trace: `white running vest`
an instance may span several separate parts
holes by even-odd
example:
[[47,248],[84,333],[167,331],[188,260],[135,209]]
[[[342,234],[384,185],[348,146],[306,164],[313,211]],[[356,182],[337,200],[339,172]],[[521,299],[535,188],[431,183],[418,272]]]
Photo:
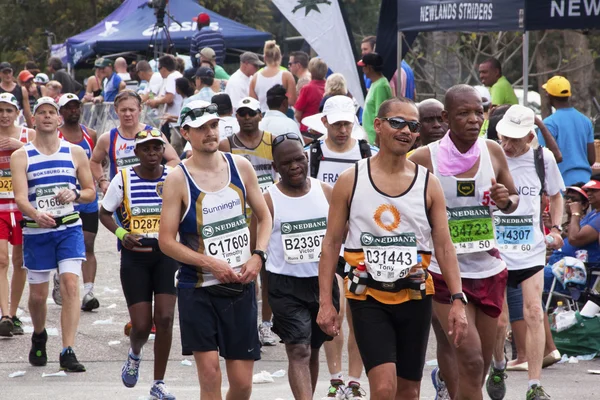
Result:
[[[327,160],[322,160],[319,165],[319,169],[317,177],[320,181],[327,183],[333,186],[336,182],[342,172],[352,167],[354,163],[362,159],[358,140],[355,140],[355,146],[349,151],[342,153],[332,152],[327,146],[326,142],[322,139],[321,144],[321,149],[323,156]],[[334,161],[330,159],[345,160],[349,161]]]
[[349,213],[349,230],[345,245],[345,254],[363,252],[367,269],[374,279],[381,282],[394,282],[407,276],[411,268],[417,264],[417,252],[430,253],[432,249],[431,236],[431,227],[425,203],[429,172],[424,167],[417,165],[415,177],[408,189],[401,195],[392,197],[382,192],[374,186],[369,171],[370,159],[363,159],[356,164],[356,180]]
[[300,197],[290,197],[284,194],[274,185],[268,188],[273,204],[273,228],[268,247],[268,257],[265,269],[273,273],[301,278],[318,276],[318,266],[321,254],[322,241],[326,231],[329,205],[322,189],[320,181],[309,177],[311,184],[310,192]]
[[[506,267],[496,247],[492,210],[493,203],[490,198],[491,179],[496,178],[485,138],[479,138],[476,143],[480,150],[479,168],[473,178],[457,178],[453,176],[443,176],[438,172],[437,161],[439,149],[439,142],[435,142],[428,145],[431,153],[431,159],[435,176],[439,179],[445,195],[449,222],[450,233],[456,250],[462,278],[477,279],[486,278],[502,272]],[[432,258],[430,268],[432,272],[441,274],[435,255]]]

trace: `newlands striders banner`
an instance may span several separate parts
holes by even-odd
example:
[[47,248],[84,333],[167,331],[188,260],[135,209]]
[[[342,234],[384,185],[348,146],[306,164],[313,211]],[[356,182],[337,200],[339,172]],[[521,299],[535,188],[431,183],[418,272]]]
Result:
[[364,99],[361,87],[360,78],[357,71],[356,62],[339,5],[337,0],[272,0],[285,17],[304,38],[316,52],[327,64],[332,71],[343,74],[346,79],[348,89],[360,105],[364,105]]

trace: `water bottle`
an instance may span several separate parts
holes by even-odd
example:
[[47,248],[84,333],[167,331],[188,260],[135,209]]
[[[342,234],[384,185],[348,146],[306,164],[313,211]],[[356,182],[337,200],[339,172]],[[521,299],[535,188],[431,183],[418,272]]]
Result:
[[424,269],[422,265],[422,258],[421,254],[417,254],[417,264],[411,268],[409,273],[407,277],[412,283],[418,283],[420,290],[410,289],[410,298],[413,300],[418,300],[422,299],[422,291],[424,291],[426,287],[426,274]]
[[545,238],[546,240],[546,244],[549,245],[553,244],[555,240],[554,237],[549,234],[548,235],[547,234]]
[[566,311],[563,305],[563,301],[557,301],[557,306],[551,315],[550,325],[552,329],[556,330],[557,329],[556,320],[557,315],[558,315]]
[[356,268],[350,272],[349,276],[348,285],[348,290],[356,295],[362,295],[366,290],[366,284],[358,284],[358,278],[367,278],[368,274],[364,262],[360,262]]

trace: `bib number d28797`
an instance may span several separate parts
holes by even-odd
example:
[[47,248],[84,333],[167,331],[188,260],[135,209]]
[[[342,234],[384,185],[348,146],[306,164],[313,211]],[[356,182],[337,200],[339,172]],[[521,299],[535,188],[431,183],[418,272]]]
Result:
[[54,217],[59,217],[74,213],[74,208],[73,203],[63,204],[58,201],[55,197],[62,189],[69,189],[69,184],[49,184],[47,185],[41,185],[36,187],[36,202],[37,210],[51,214]]
[[131,208],[131,233],[143,236],[149,238],[158,238],[158,234],[160,225],[160,214],[162,207],[160,206],[136,206]]
[[11,169],[2,169],[0,172],[0,199],[5,199],[14,198],[12,181],[11,174]]
[[222,259],[228,263],[232,267],[237,267],[242,265],[248,261],[251,257],[250,246],[250,233],[244,216],[241,215],[230,219],[210,224],[204,225],[201,230],[204,246],[204,250],[206,255]]
[[481,206],[466,206],[468,207],[447,208],[449,229],[452,241],[454,244],[457,254],[464,254],[491,250],[495,246],[494,227],[492,218],[489,207]]
[[407,233],[394,236],[376,236],[367,232],[361,233],[361,243],[365,257],[365,263],[368,271],[375,280],[379,282],[394,282],[407,276],[410,271],[411,267],[417,264],[417,248],[416,235],[413,233]]
[[282,222],[280,227],[285,261],[291,264],[297,264],[311,262],[319,262],[321,254],[322,241],[326,231],[327,223],[326,218],[319,218],[315,219],[290,222]]
[[521,216],[512,216],[496,215],[494,219],[496,230],[496,236],[499,250],[509,252],[521,252],[530,251],[534,242],[534,228],[533,215]]

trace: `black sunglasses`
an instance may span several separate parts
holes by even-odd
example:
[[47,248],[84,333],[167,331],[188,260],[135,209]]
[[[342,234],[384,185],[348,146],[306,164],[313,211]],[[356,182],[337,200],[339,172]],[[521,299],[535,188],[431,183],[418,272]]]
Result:
[[193,121],[197,118],[203,117],[202,116],[207,113],[210,114],[217,114],[218,112],[218,106],[215,104],[211,104],[208,106],[200,108],[190,109],[182,115],[181,121],[184,122],[188,117]]
[[280,144],[287,139],[299,141],[302,145],[302,140],[298,134],[294,133],[287,133],[275,137],[272,142],[272,148],[273,148]]
[[400,117],[382,117],[384,118],[379,118],[380,120],[387,121],[390,125],[391,128],[398,130],[402,129],[408,125],[410,132],[414,133],[418,133],[421,129],[421,125],[419,122],[411,121],[407,121]]
[[255,117],[258,113],[258,111],[253,110],[243,107],[245,108],[239,109],[237,110],[237,114],[241,117],[245,117],[249,115],[251,117]]

